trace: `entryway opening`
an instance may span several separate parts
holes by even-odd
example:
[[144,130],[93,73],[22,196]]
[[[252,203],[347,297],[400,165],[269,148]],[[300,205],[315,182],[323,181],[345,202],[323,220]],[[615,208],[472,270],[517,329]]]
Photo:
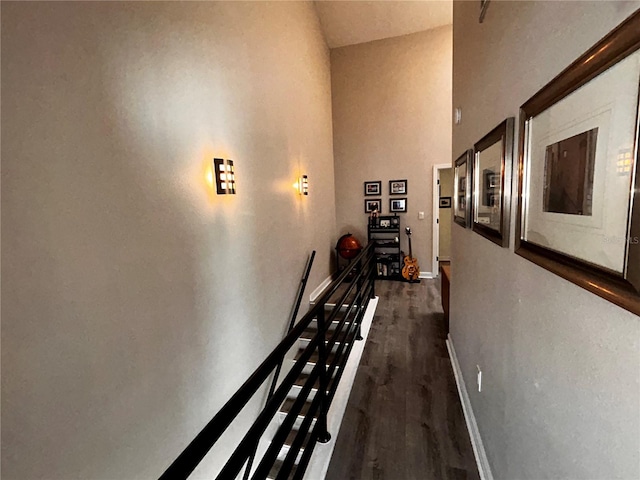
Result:
[[450,164],[439,164],[434,166],[433,175],[433,190],[434,194],[433,203],[433,264],[434,276],[438,273],[440,265],[444,262],[450,262],[451,254],[451,236],[452,214],[453,180],[453,170]]

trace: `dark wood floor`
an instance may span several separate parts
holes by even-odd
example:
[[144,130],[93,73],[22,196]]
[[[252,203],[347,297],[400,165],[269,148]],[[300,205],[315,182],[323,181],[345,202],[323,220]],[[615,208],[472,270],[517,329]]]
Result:
[[465,423],[445,342],[446,336],[437,280],[423,280],[418,284],[390,281],[376,281],[376,293],[380,299],[327,475],[327,480],[412,480],[479,479],[471,445]]

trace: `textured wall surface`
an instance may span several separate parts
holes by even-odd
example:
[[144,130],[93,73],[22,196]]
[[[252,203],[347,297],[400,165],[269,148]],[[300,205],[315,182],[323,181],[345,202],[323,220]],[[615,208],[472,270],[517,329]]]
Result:
[[[156,479],[282,337],[308,254],[315,248],[318,252],[309,285],[311,290],[329,274],[335,235],[335,217],[329,56],[312,3],[302,2],[140,2],[2,3],[2,477],[8,479]],[[238,195],[225,197],[215,195],[206,179],[214,155],[235,160]],[[234,430],[200,468],[194,478],[212,478],[221,454],[233,444]],[[310,176],[310,196],[301,199],[291,185],[300,172]]]
[[[432,272],[433,165],[451,162],[451,54],[452,26],[447,26],[420,33],[331,50],[331,55],[337,219],[338,229],[343,233],[350,231],[366,242],[367,216],[364,212],[363,182],[382,180],[382,214],[389,214],[389,179],[408,179],[408,212],[401,215],[402,226],[412,226],[413,254],[417,257],[422,271]],[[408,254],[406,236],[402,235],[402,247]],[[418,211],[426,212],[424,220],[418,220]]]
[[[510,248],[501,248],[469,230],[453,225],[451,304],[451,333],[492,470],[496,479],[634,479],[640,477],[640,318],[513,254],[513,227]],[[479,25],[477,5],[473,2],[454,2],[454,107],[462,107],[462,124],[453,128],[453,153],[455,158],[508,116],[517,116],[520,105],[640,6],[640,2],[490,2],[484,23]],[[483,370],[483,390],[476,392],[476,364]]]

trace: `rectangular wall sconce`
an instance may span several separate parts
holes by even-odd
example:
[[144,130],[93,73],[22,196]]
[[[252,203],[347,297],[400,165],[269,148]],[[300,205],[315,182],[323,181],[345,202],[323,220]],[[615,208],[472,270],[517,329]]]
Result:
[[308,179],[307,175],[302,175],[302,176],[298,178],[298,180],[294,186],[300,195],[308,195]]
[[618,175],[625,176],[630,174],[632,165],[633,165],[631,149],[626,149],[619,152],[617,156],[617,171]]
[[214,158],[213,163],[214,163],[213,167],[215,178],[217,194],[236,194],[236,189],[234,165],[232,160],[226,160],[218,158]]

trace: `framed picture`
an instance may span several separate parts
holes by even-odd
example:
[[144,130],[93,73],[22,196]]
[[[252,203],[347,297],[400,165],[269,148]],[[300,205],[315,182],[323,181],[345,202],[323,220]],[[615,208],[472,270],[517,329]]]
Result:
[[500,174],[497,174],[493,172],[491,172],[487,179],[487,187],[490,188],[499,188],[500,186]]
[[378,196],[382,194],[381,191],[381,181],[371,181],[367,182],[364,182],[364,195],[367,196]]
[[364,203],[365,207],[365,213],[370,213],[377,209],[377,213],[381,213],[381,199],[365,199]]
[[521,107],[520,124],[519,202],[516,237],[516,253],[566,279],[640,316],[640,176],[637,164],[640,146],[638,137],[640,58],[640,11],[638,11],[566,69]]
[[466,193],[468,189],[467,188],[467,184],[468,176],[466,175],[466,171],[469,165],[465,162],[464,168],[465,172],[464,173],[458,180],[458,191],[461,193]]
[[487,206],[492,206],[492,197],[496,196],[496,194],[499,194],[500,184],[500,174],[496,174],[494,169],[485,169],[483,173],[483,180],[484,184],[482,200],[482,205]]
[[393,180],[389,181],[389,195],[407,195],[407,179],[403,180]]
[[513,149],[513,136],[514,118],[508,118],[490,132],[474,146],[475,154],[473,168],[473,217],[472,226],[473,230],[486,238],[503,247],[507,247],[509,240],[509,228],[511,193],[511,177]]
[[407,210],[407,200],[406,198],[402,198],[398,199],[394,198],[395,199],[390,199],[390,212],[406,212]]
[[454,221],[465,228],[471,225],[470,219],[471,213],[471,169],[473,157],[473,150],[468,150],[454,161],[454,190],[453,207]]
[[439,208],[451,208],[451,197],[440,197],[439,200]]

